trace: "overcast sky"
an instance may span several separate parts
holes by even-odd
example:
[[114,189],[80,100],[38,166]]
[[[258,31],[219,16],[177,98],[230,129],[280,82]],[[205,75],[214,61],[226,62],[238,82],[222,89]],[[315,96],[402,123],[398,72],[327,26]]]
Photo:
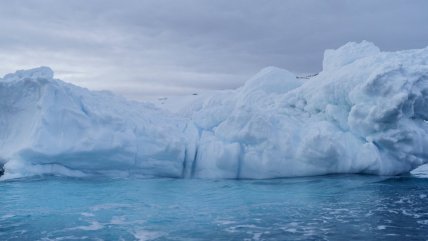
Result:
[[135,99],[153,95],[187,94],[202,89],[222,89],[238,87],[248,78],[262,68],[268,66],[277,66],[298,73],[320,72],[324,48],[336,48],[349,41],[370,40],[384,50],[392,50],[428,47],[428,0],[401,1],[347,0],[264,0],[116,0],[1,0],[0,7],[0,75],[22,69],[49,65],[55,72],[56,77],[92,89],[107,89]]

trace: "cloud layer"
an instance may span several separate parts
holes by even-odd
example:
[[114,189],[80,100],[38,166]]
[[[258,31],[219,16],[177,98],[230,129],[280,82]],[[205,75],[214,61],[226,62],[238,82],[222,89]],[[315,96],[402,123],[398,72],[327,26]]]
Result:
[[424,47],[428,45],[428,33],[425,29],[428,22],[428,1],[420,0],[411,1],[367,0],[361,1],[329,0],[325,1],[309,0],[284,1],[204,0],[124,0],[120,1],[106,0],[36,0],[3,0],[0,9],[0,75],[20,69],[46,65],[54,69],[58,78],[94,89],[108,89],[138,100],[151,95],[187,94],[200,89],[216,89],[235,88],[262,67],[273,65],[301,73],[316,72],[320,70],[323,51],[327,48],[335,48],[348,41],[360,41],[364,39],[375,42],[382,50],[392,50]]

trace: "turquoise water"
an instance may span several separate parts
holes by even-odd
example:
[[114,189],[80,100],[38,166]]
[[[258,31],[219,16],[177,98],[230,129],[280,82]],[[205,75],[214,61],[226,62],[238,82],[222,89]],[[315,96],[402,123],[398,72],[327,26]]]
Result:
[[428,240],[428,178],[410,176],[389,178],[370,176],[348,175],[338,176],[327,176],[270,180],[187,180],[173,179],[79,179],[52,177],[34,178],[0,182],[0,240],[182,240],[386,240]]

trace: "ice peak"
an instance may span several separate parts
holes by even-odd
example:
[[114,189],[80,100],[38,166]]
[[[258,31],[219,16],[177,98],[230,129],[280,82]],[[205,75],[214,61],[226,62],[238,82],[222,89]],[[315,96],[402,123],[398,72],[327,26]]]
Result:
[[286,75],[290,75],[295,76],[294,74],[288,71],[288,70],[273,66],[268,66],[259,71],[253,78],[253,79],[256,78],[258,79],[262,77],[264,78],[271,77],[277,77]]
[[266,92],[280,93],[284,93],[299,86],[301,83],[301,81],[296,79],[296,75],[285,69],[271,66],[264,68],[260,71],[253,77],[246,82],[244,87],[247,91],[258,90],[262,90]]
[[27,70],[19,70],[14,73],[8,74],[3,77],[2,81],[9,82],[22,80],[27,79],[33,79],[35,80],[40,79],[44,79],[49,80],[53,78],[54,74],[54,73],[51,68],[44,66]]
[[324,54],[323,65],[323,71],[328,71],[339,68],[343,66],[351,63],[358,59],[374,55],[380,53],[380,49],[376,45],[368,41],[364,40],[359,43],[355,42],[349,42],[342,46],[337,49],[329,49],[325,50]]

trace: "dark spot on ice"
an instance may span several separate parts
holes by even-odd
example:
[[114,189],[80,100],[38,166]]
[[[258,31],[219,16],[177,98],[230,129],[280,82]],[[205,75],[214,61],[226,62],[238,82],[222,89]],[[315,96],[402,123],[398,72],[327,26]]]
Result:
[[3,176],[5,171],[4,170],[3,164],[0,164],[0,176]]

